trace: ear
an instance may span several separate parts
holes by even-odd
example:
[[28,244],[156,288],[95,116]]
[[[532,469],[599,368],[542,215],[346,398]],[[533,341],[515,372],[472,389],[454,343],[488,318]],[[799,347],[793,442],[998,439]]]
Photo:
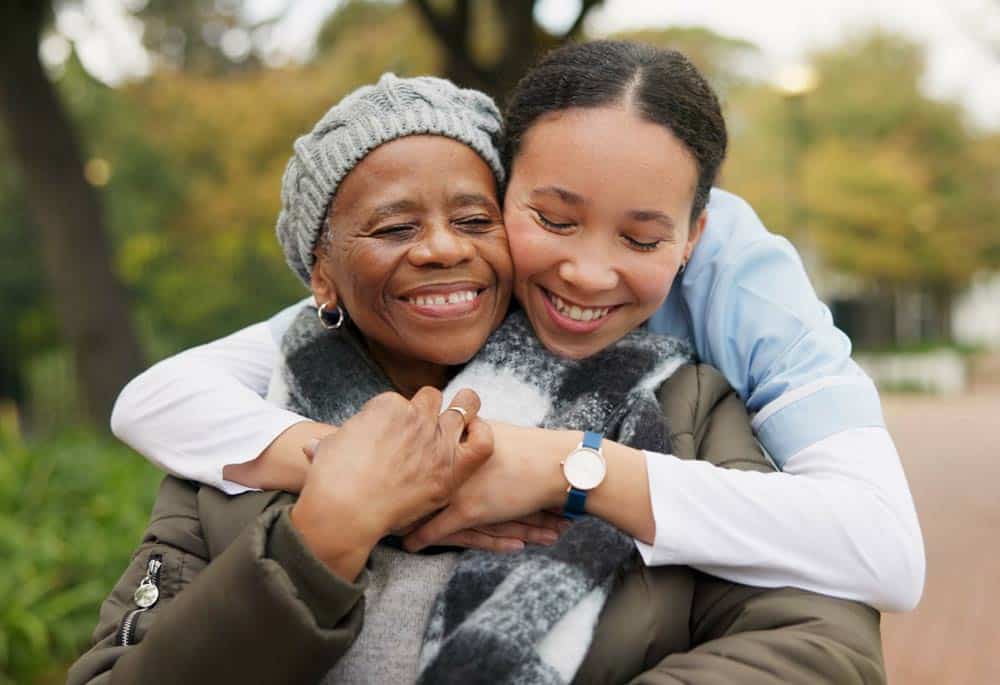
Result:
[[685,247],[685,262],[690,259],[694,249],[697,243],[701,237],[707,223],[708,215],[707,209],[703,209],[696,221],[692,223],[689,230],[689,235]]
[[331,308],[336,306],[338,302],[337,291],[330,272],[330,268],[324,254],[320,253],[315,255],[314,265],[311,272],[310,287],[312,291],[316,305],[319,306],[325,303]]

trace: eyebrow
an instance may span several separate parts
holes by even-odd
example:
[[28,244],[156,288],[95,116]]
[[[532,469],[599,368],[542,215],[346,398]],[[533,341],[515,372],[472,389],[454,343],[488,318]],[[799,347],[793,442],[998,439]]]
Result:
[[632,210],[628,212],[629,218],[635,221],[644,222],[654,222],[659,223],[669,230],[673,230],[675,226],[673,219],[663,212],[655,210]]
[[556,186],[547,186],[532,190],[531,195],[553,195],[557,197],[568,204],[575,205],[579,205],[584,204],[585,200],[582,196],[563,188]]
[[[675,223],[671,217],[663,212],[656,210],[631,210],[626,214],[631,220],[641,222],[655,222],[672,231],[675,227]],[[566,189],[556,186],[548,186],[537,188],[532,191],[531,195],[554,195],[570,205],[580,205],[585,203],[585,199],[580,195]]]
[[496,201],[481,193],[460,193],[450,198],[449,204],[455,207],[482,206],[493,208],[497,207]]
[[405,199],[376,207],[367,218],[366,225],[370,227],[389,217],[404,213],[416,211],[419,207],[418,203],[412,200],[405,200]]

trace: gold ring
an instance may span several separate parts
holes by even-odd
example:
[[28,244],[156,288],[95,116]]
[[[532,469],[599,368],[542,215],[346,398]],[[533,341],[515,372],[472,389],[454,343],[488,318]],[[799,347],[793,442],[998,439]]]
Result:
[[460,414],[463,420],[463,424],[468,425],[468,414],[466,410],[459,406],[450,406],[444,411],[454,411]]

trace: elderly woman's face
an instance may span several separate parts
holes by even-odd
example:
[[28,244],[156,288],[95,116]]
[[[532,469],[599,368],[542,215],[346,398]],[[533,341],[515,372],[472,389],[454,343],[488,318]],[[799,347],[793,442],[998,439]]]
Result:
[[401,138],[376,148],[349,173],[338,189],[330,211],[331,238],[328,246],[321,245],[313,275],[313,290],[320,302],[335,302],[346,310],[376,353],[446,365],[465,363],[478,351],[506,314],[511,290],[512,268],[493,176],[488,166],[470,147],[449,138],[424,135]]

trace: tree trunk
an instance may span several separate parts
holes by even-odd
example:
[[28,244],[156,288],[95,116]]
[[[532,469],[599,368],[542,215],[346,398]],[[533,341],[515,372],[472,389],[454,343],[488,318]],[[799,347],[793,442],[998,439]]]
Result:
[[946,286],[940,286],[932,289],[931,294],[934,316],[934,336],[938,341],[950,343],[954,341],[953,330],[953,314],[955,298],[954,292]]
[[444,76],[463,87],[476,88],[490,94],[502,108],[507,98],[519,80],[546,51],[580,35],[585,17],[592,8],[600,4],[601,0],[583,0],[576,20],[564,35],[554,37],[534,22],[535,0],[507,0],[497,3],[497,13],[502,17],[501,28],[502,52],[497,62],[491,65],[479,65],[472,54],[469,43],[473,30],[470,0],[454,0],[448,12],[429,0],[411,0],[432,33],[444,49]]
[[45,3],[28,0],[15,0],[0,12],[3,25],[0,31],[0,115],[5,122],[12,153],[18,166],[29,212],[38,228],[45,275],[64,338],[72,348],[81,399],[87,417],[105,424],[119,389],[142,367],[142,356],[127,309],[124,292],[112,268],[111,252],[98,195],[83,177],[83,164],[73,128],[38,58],[38,40],[47,10]]

